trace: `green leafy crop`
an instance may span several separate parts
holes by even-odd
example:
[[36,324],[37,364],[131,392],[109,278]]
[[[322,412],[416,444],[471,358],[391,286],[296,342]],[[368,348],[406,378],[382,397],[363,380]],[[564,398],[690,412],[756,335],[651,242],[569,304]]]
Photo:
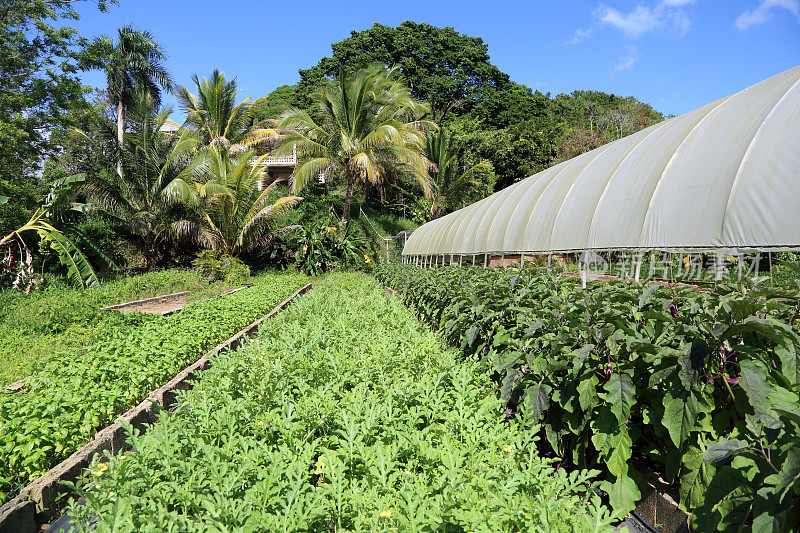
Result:
[[58,354],[48,359],[26,385],[26,393],[0,392],[0,502],[4,502],[26,483],[35,479],[91,439],[95,433],[206,352],[267,312],[304,283],[308,278],[295,274],[261,276],[255,286],[225,297],[190,304],[180,312],[156,321],[143,321],[139,326],[109,330],[103,338],[87,349],[84,355]]
[[681,505],[692,512],[693,527],[699,531],[734,531],[745,525],[759,531],[793,531],[800,527],[800,343],[797,324],[800,293],[722,285],[702,293],[686,287],[669,290],[653,285],[614,283],[593,284],[584,291],[572,281],[533,268],[511,269],[448,268],[427,270],[401,265],[381,265],[376,271],[380,279],[391,286],[452,344],[460,347],[466,355],[479,354],[495,367],[510,412],[519,412],[528,424],[541,424],[541,432],[550,448],[571,466],[602,469],[606,480],[601,485],[618,517],[630,511],[640,497],[637,482],[653,462],[669,481],[679,488]]
[[533,433],[516,421],[504,421],[502,401],[488,374],[491,369],[479,361],[460,361],[454,350],[443,350],[436,336],[396,300],[389,300],[381,287],[365,274],[331,274],[321,285],[263,326],[259,339],[242,350],[221,355],[193,390],[183,395],[180,409],[162,413],[158,422],[130,439],[135,451],[92,465],[81,488],[89,506],[75,508],[83,531],[591,531],[606,530],[609,519],[590,487],[592,472],[555,470],[551,461],[538,457]]

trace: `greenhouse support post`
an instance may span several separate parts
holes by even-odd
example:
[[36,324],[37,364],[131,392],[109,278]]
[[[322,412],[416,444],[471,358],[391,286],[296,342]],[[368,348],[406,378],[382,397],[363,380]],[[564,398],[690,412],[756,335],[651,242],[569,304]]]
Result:
[[588,251],[583,253],[583,257],[581,263],[581,280],[582,288],[587,288],[588,266]]
[[770,287],[773,287],[773,274],[772,267],[771,252],[772,251],[768,252],[768,258],[770,273]]
[[640,281],[640,277],[641,267],[643,256],[642,252],[639,252],[636,254],[635,265],[634,281],[638,282]]

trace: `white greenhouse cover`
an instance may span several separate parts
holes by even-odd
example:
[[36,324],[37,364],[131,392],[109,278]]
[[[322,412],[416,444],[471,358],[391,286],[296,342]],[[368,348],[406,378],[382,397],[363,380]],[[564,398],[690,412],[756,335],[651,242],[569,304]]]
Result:
[[800,65],[739,92],[688,113],[660,123],[549,168],[469,206],[421,226],[411,236],[403,249],[404,256],[495,253],[503,254],[563,252],[590,250],[800,250]]

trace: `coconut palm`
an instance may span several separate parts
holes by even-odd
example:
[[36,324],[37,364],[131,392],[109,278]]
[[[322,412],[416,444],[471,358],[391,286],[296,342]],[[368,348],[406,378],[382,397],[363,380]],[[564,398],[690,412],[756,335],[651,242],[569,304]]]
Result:
[[303,198],[295,196],[280,197],[274,202],[270,202],[270,194],[274,189],[274,184],[261,191],[256,190],[256,184],[263,179],[265,171],[263,166],[259,164],[265,156],[253,162],[254,151],[250,149],[234,154],[213,144],[202,152],[203,162],[197,173],[204,180],[196,184],[196,193],[192,199],[184,202],[192,211],[192,216],[172,224],[173,233],[178,237],[188,239],[205,248],[213,249],[233,257],[267,244],[278,234],[298,227],[274,228],[275,217],[293,208]]
[[[136,30],[127,25],[118,29],[118,39],[116,45],[110,37],[104,36],[95,38],[86,48],[79,63],[80,67],[85,70],[102,70],[106,73],[108,97],[116,109],[118,146],[122,147],[124,140],[126,113],[128,109],[138,99],[138,93],[145,92],[151,96],[157,107],[160,103],[161,92],[160,87],[168,91],[172,91],[172,80],[163,63],[166,59],[164,51],[149,32]],[[122,161],[118,159],[118,174],[122,175]]]
[[458,155],[458,146],[452,135],[442,128],[437,132],[429,134],[426,141],[425,152],[426,156],[433,164],[430,172],[432,193],[431,198],[431,215],[434,219],[443,215],[447,209],[458,207],[459,203],[463,201],[470,188],[479,185],[474,178],[477,173],[491,171],[490,165],[484,161],[462,171]]
[[[161,246],[168,234],[167,230],[175,214],[176,205],[191,198],[195,190],[193,176],[200,161],[192,155],[196,151],[197,140],[190,136],[160,131],[165,124],[172,123],[169,119],[171,109],[158,109],[152,96],[147,93],[141,93],[129,112],[129,131],[125,134],[122,156],[124,174],[106,173],[87,176],[85,188],[91,208],[112,219],[124,224],[143,256],[148,269],[155,267],[162,257]],[[84,133],[77,132],[90,142],[99,142]],[[114,135],[107,123],[104,130],[106,135]]]
[[251,104],[252,99],[248,98],[237,104],[236,99],[238,92],[236,78],[228,80],[223,73],[215,69],[210,78],[200,80],[196,74],[192,78],[198,94],[193,94],[184,85],[178,88],[176,96],[187,117],[185,127],[194,131],[201,143],[205,145],[213,145],[225,150],[235,147],[234,153],[261,142],[274,135],[274,130],[265,128],[254,120],[253,113],[256,104]]
[[429,162],[423,153],[424,131],[436,128],[432,123],[416,120],[429,110],[428,106],[412,97],[409,90],[396,76],[396,68],[388,71],[381,66],[374,65],[360,71],[347,74],[342,71],[336,79],[312,93],[311,98],[317,109],[318,120],[300,109],[289,109],[278,119],[277,128],[284,136],[272,153],[278,154],[289,153],[295,146],[299,161],[292,180],[292,191],[299,192],[312,180],[320,175],[341,174],[345,184],[344,219],[349,218],[351,201],[354,190],[366,184],[379,185],[389,177],[410,177],[422,188],[427,197],[430,193],[428,170]]

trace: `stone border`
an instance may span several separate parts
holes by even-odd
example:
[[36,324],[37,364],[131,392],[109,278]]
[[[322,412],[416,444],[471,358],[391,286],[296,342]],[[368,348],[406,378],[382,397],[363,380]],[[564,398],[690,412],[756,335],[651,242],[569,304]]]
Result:
[[93,440],[39,478],[21,490],[19,494],[0,508],[0,533],[34,533],[55,514],[55,504],[58,497],[71,492],[60,483],[64,481],[74,482],[91,462],[95,454],[105,451],[115,454],[126,449],[126,432],[122,424],[130,424],[134,429],[141,430],[148,424],[156,421],[159,410],[174,405],[178,391],[192,389],[200,371],[207,369],[211,364],[211,358],[220,352],[237,349],[246,339],[255,335],[262,323],[290,305],[293,300],[309,291],[313,286],[309,283],[299,289],[269,312],[208,352],[194,363],[179,373],[166,384],[148,395],[140,404],[121,415],[110,425],[98,432]]

